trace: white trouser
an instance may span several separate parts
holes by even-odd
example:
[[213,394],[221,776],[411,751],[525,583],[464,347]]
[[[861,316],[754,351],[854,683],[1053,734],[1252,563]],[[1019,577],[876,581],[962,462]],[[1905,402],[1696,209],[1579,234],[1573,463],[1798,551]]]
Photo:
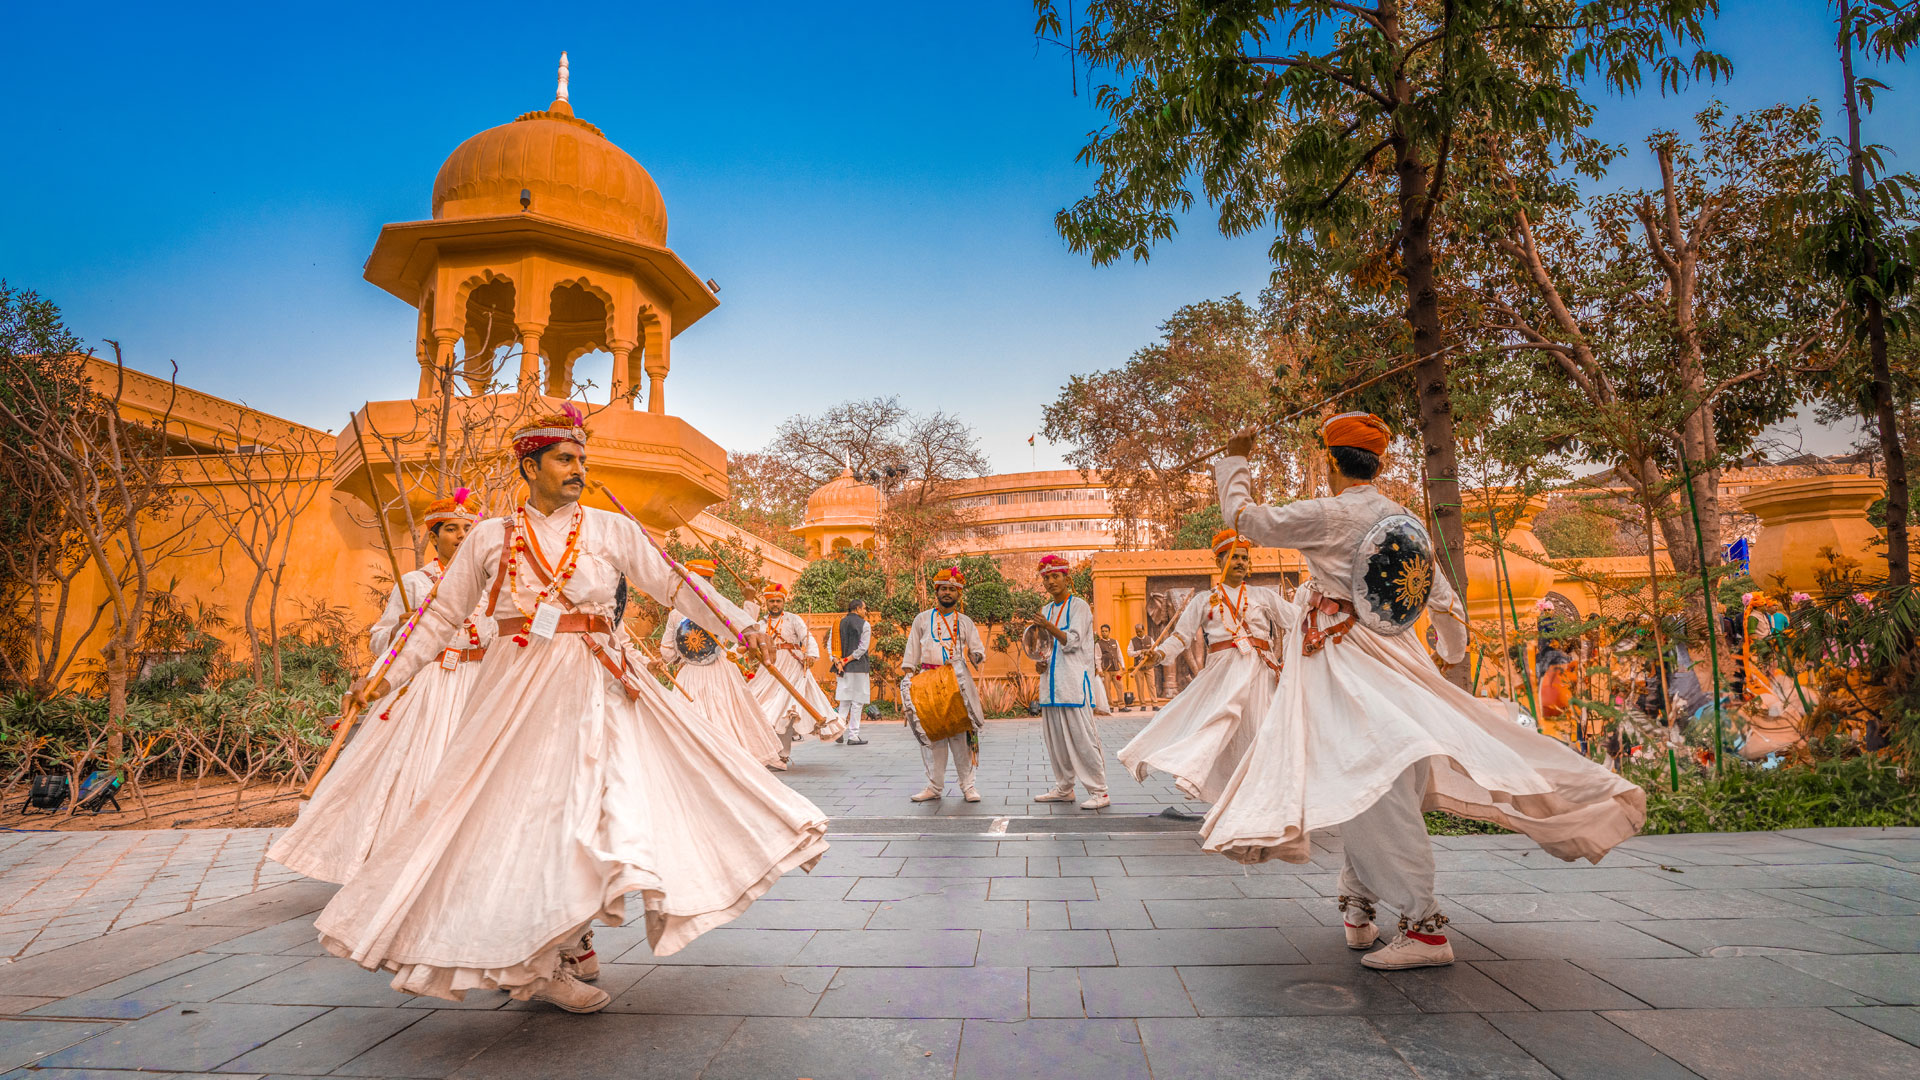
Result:
[[1338,880],[1340,893],[1386,903],[1411,922],[1421,922],[1440,910],[1434,895],[1434,858],[1421,807],[1429,769],[1425,761],[1412,764],[1373,805],[1339,826],[1344,849],[1344,865]]
[[1070,791],[1077,782],[1092,795],[1107,794],[1104,752],[1091,706],[1063,707],[1046,706],[1042,708],[1044,742],[1049,756],[1057,789]]
[[847,726],[846,734],[848,738],[856,737],[859,732],[860,723],[864,706],[858,701],[847,700],[838,702],[839,710]]
[[967,744],[966,735],[964,733],[946,739],[929,742],[920,746],[929,786],[937,790],[944,788],[948,759],[951,753],[956,774],[963,793],[974,788],[975,768],[971,751]]

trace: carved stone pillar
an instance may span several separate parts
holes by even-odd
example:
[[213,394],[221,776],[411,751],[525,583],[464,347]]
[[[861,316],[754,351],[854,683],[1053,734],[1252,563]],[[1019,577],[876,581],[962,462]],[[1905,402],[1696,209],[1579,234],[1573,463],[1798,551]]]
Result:
[[531,391],[539,385],[540,375],[540,360],[541,338],[545,328],[545,324],[521,324],[519,328],[521,341],[522,354],[520,362],[519,384],[522,391]]
[[637,390],[638,384],[631,366],[631,355],[635,347],[634,342],[617,340],[609,342],[609,349],[613,357],[609,400],[612,407],[631,410],[633,406],[633,395]]

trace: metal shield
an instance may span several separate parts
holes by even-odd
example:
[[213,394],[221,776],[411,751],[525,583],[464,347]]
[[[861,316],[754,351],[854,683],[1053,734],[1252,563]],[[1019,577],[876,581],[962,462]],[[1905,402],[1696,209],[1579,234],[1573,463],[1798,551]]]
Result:
[[1379,520],[1369,529],[1355,549],[1350,589],[1358,623],[1381,635],[1397,635],[1412,627],[1428,602],[1436,569],[1430,535],[1420,522],[1407,514],[1395,514]]
[[721,658],[722,652],[721,644],[715,636],[688,619],[682,618],[673,629],[675,647],[683,659],[689,663],[702,666],[710,664]]

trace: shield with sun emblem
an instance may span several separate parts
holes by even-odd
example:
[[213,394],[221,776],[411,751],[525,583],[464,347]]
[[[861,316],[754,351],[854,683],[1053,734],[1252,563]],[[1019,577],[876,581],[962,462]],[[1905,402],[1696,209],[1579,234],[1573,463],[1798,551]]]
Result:
[[1350,588],[1358,622],[1381,635],[1396,635],[1410,629],[1426,606],[1431,590],[1435,565],[1430,537],[1423,525],[1411,516],[1398,513],[1382,519],[1370,528],[1355,549]]
[[674,644],[683,659],[689,663],[702,666],[713,663],[721,657],[722,649],[719,640],[712,634],[688,619],[682,618],[674,627]]

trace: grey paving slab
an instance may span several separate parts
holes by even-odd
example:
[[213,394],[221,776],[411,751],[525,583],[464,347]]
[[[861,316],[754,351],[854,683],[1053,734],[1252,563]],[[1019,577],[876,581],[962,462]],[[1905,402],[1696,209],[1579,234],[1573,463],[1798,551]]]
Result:
[[1564,1080],[1695,1080],[1695,1074],[1632,1036],[1597,1013],[1580,1011],[1508,1012],[1487,1015],[1485,1019],[1515,1044]]
[[245,929],[222,925],[188,926],[179,927],[149,924],[20,959],[6,968],[6,990],[12,994],[68,997],[192,953],[208,945],[240,936]]
[[86,1040],[107,1029],[110,1025],[98,1022],[82,1022],[48,1019],[0,1019],[0,1069],[10,1070],[30,1063]]
[[331,956],[305,959],[294,966],[234,991],[224,1000],[249,1003],[274,1003],[331,1006],[377,1006],[396,1007],[406,1003],[410,997],[391,988],[391,973],[366,971],[354,964]]
[[1068,919],[1065,901],[1043,900],[1029,900],[1027,904],[1028,917],[1027,930],[1067,930],[1072,928]]
[[1320,925],[1320,921],[1297,901],[1289,899],[1249,899],[1224,898],[1201,900],[1156,899],[1143,901],[1155,928],[1165,929],[1208,928],[1247,928]]
[[1626,924],[1647,934],[1670,942],[1697,954],[1713,956],[1758,955],[1776,952],[1797,952],[1831,954],[1861,953],[1880,951],[1879,947],[1859,939],[1811,925],[1806,920],[1787,918],[1758,918],[1754,919],[1657,920],[1639,921]]
[[1079,1018],[1086,1015],[1076,971],[1069,968],[1029,967],[1028,972],[1029,1016],[1045,1018]]
[[897,877],[893,878],[860,878],[852,886],[844,899],[855,901],[896,901],[926,897],[944,897],[948,899],[984,901],[989,897],[990,881],[986,879]]
[[1581,967],[1658,1009],[1766,1008],[1876,1004],[1883,1003],[1823,979],[1797,972],[1769,957],[1693,958],[1677,959],[1622,959],[1578,961]]
[[990,900],[986,901],[956,900],[943,896],[931,896],[879,903],[865,926],[875,930],[1001,929],[1020,929],[1026,926],[1026,905],[1022,900]]
[[596,948],[609,962],[667,965],[783,965],[792,962],[816,932],[810,929],[788,930],[739,929],[729,925],[703,934],[676,952],[666,956],[655,956],[644,940],[617,954],[596,939]]
[[1244,896],[1236,884],[1242,879],[1221,875],[1190,878],[1164,876],[1148,877],[1094,876],[1094,882],[1099,899],[1211,899],[1236,898]]
[[1920,956],[1908,954],[1881,954],[1822,956],[1793,954],[1773,957],[1776,961],[1795,970],[1846,988],[1888,1005],[1920,1005]]
[[[1606,898],[1659,919],[1728,919],[1795,918],[1813,913],[1808,905],[1781,898],[1776,894],[1750,890],[1716,890],[1690,889],[1607,893]],[[1620,921],[1633,921],[1645,916],[1630,913],[1616,916]]]
[[944,968],[972,966],[977,952],[980,932],[976,930],[936,930],[932,931],[880,930],[851,931],[823,930],[816,933],[793,959],[792,964],[804,966]]
[[768,1080],[773,1077],[806,1077],[839,1080],[945,1080],[954,1076],[961,1038],[962,1021],[950,1019],[841,1019],[815,1017],[806,1019],[748,1018],[730,1031],[724,1043],[700,1075],[703,1080]]
[[1590,922],[1606,920],[1621,921],[1642,917],[1644,911],[1596,894],[1531,892],[1466,895],[1448,895],[1448,900],[1493,922],[1535,923],[1557,921]]
[[981,933],[976,964],[990,967],[1087,967],[1113,965],[1117,960],[1107,931],[1085,930],[1015,930],[986,930]]
[[839,970],[813,1012],[815,1016],[986,1019],[1016,1020],[1026,1017],[1026,971],[1021,968],[993,968],[981,967],[940,969],[847,967]]
[[1423,1080],[1553,1080],[1554,1073],[1481,1016],[1385,1015],[1371,1018],[1390,1046],[1409,1062]]
[[1920,1046],[1920,1008],[1908,1006],[1841,1007],[1834,1011],[1914,1045]]
[[1155,1077],[1259,1077],[1277,1080],[1322,1080],[1328,1076],[1348,1080],[1400,1080],[1417,1075],[1374,1026],[1362,1017],[1291,1016],[1263,1018],[1153,1018],[1138,1021],[1145,1052]]
[[1920,952],[1920,916],[1851,916],[1826,918],[1811,917],[1803,920],[1813,927],[1838,933],[1893,951]]
[[321,1014],[323,1009],[302,1006],[213,1003],[178,1004],[162,1012],[100,1033],[85,1041],[40,1060],[49,1067],[139,1069],[165,1071],[207,1071],[275,1039]]
[[223,957],[212,963],[141,988],[138,993],[141,998],[184,1002],[213,1000],[302,963],[302,957],[265,954],[236,954]]
[[549,1011],[532,1015],[479,1052],[452,1074],[460,1080],[523,1080],[534,1077],[568,1077],[580,1080],[614,1080],[620,1078],[667,1080],[696,1076],[740,1022],[736,1017],[611,1015],[580,1017]]
[[549,1014],[500,1010],[485,1011],[433,1010],[411,1025],[333,1070],[336,1074],[353,1076],[441,1078],[460,1070],[516,1029]]
[[1295,899],[1310,900],[1322,899],[1327,895],[1315,887],[1303,876],[1291,874],[1263,874],[1234,879],[1234,884],[1241,894],[1250,898],[1263,899]]
[[1087,1017],[1111,1017],[1196,1016],[1197,1011],[1177,969],[1170,967],[1087,968],[1078,972],[1078,984]]
[[1203,1016],[1314,1015],[1371,1014],[1415,1010],[1416,1006],[1382,975],[1355,962],[1347,965],[1312,965],[1182,966],[1177,970],[1198,1013]]
[[722,967],[662,966],[653,969],[610,1003],[608,1012],[701,1015],[802,1016],[809,1015],[837,969],[826,967]]
[[35,1009],[30,1015],[57,1018],[123,1020],[138,1019],[161,1011],[177,1003],[171,999],[154,999],[139,997],[98,998],[83,995],[53,1002]]
[[1107,1080],[1148,1080],[1150,1075],[1137,1026],[1130,1020],[1069,1020],[1031,1019],[1014,1022],[968,1020],[964,1023],[959,1060],[955,1075],[960,1080],[1032,1080],[1036,1077],[1097,1076]]
[[1718,1010],[1674,1009],[1603,1014],[1608,1020],[1707,1080],[1803,1080],[1810,1075],[1888,1080],[1920,1075],[1920,1049],[1828,1009]]
[[1091,877],[1000,877],[992,879],[988,896],[994,900],[1069,900],[1090,901],[1098,897]]
[[255,1071],[263,1073],[324,1073],[340,1067],[428,1014],[415,1010],[351,1007],[334,1008],[227,1063],[222,1070]]
[[1491,1013],[1513,1011],[1531,1011],[1534,1007],[1500,983],[1472,966],[1457,961],[1449,966],[1381,973],[1391,986],[1414,1003],[1419,1010],[1430,1013]]
[[1148,966],[1305,964],[1305,959],[1281,931],[1274,929],[1231,928],[1207,930],[1186,929],[1122,930],[1109,931],[1120,964],[1124,966]]
[[1689,955],[1686,950],[1619,923],[1604,922],[1592,923],[1559,922],[1555,923],[1492,923],[1474,926],[1467,934],[1503,959],[1556,959],[1678,957]]
[[761,900],[727,926],[743,929],[850,929],[865,926],[877,905],[865,902],[796,900],[788,901]]
[[1920,915],[1920,899],[1903,896],[1884,888],[1862,887],[1843,887],[1825,888],[1811,887],[1792,891],[1799,902],[1814,901],[1829,905],[1820,909],[1823,914],[1843,915],[1850,910],[1874,915],[1907,916]]
[[1533,1009],[1547,1011],[1572,1010],[1592,1011],[1643,1008],[1647,1006],[1634,996],[1567,960],[1547,959],[1543,960],[1482,960],[1473,962],[1472,966],[1507,989]]

